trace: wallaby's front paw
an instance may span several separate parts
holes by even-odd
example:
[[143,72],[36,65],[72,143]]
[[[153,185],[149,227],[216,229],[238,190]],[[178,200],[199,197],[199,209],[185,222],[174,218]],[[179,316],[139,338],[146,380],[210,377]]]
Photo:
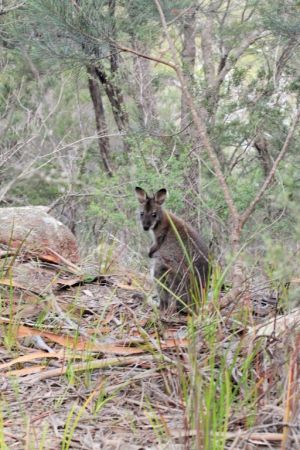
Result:
[[176,304],[175,302],[170,300],[171,299],[160,299],[160,304],[159,306],[161,317],[169,318],[169,317],[177,312]]
[[152,258],[154,254],[157,250],[157,247],[156,246],[152,246],[149,250],[148,255],[151,259]]

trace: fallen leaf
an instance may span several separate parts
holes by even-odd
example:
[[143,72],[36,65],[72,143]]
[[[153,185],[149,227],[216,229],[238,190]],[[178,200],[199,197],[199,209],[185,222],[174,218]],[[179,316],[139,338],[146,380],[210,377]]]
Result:
[[83,293],[89,297],[92,298],[94,297],[94,295],[91,291],[86,289],[87,290],[82,290],[82,294]]
[[75,277],[73,278],[57,278],[57,280],[56,281],[60,288],[61,289],[63,289],[65,287],[70,287],[75,286],[82,282],[84,278],[80,277]]
[[188,346],[188,340],[186,339],[180,339],[170,338],[172,339],[168,339],[162,342],[161,343],[161,347],[162,349],[179,348],[184,348]]
[[13,365],[28,362],[36,359],[47,358],[54,358],[61,359],[65,357],[65,353],[64,351],[54,352],[50,352],[52,353],[42,351],[38,351],[36,352],[32,352],[28,354],[15,358],[6,363],[0,364],[0,370],[10,367]]
[[[110,353],[122,355],[126,355],[143,353],[145,351],[141,348],[127,347],[117,346],[113,344],[99,343],[94,343],[82,338],[75,338],[71,336],[65,335],[61,335],[54,333],[45,331],[24,325],[20,325],[15,328],[14,332],[18,338],[36,336],[41,336],[64,347],[69,348],[73,350],[84,351],[96,352],[103,353]],[[3,318],[0,318],[0,322],[8,323],[7,321],[3,321]]]

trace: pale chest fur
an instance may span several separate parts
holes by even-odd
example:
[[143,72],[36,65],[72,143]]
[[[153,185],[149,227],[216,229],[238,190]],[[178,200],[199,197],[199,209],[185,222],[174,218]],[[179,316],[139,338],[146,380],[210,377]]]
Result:
[[153,244],[157,243],[156,242],[156,237],[154,232],[151,228],[149,231],[152,241]]

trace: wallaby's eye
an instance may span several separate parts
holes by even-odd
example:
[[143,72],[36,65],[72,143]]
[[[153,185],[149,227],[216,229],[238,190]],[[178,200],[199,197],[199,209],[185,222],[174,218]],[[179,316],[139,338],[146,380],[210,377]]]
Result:
[[141,218],[142,216],[143,218],[144,213],[142,210],[140,213]]
[[157,215],[156,211],[155,213],[154,211],[152,214],[152,218],[153,216],[155,218]]

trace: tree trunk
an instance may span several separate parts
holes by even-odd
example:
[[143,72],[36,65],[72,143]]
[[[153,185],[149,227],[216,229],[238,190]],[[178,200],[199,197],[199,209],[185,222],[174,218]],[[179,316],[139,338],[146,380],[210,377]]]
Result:
[[[185,81],[188,86],[192,86],[194,79],[194,73],[196,53],[195,37],[196,33],[195,31],[196,23],[196,11],[194,7],[189,14],[184,15],[183,32],[183,45],[181,54],[182,70]],[[182,92],[181,99],[181,129],[183,130],[182,135],[186,141],[191,134],[195,134],[189,128],[189,124],[191,123],[192,119],[190,108],[185,95]]]
[[[110,28],[111,26],[110,35],[111,39],[109,43],[110,53],[109,62],[110,60],[110,74],[108,77],[105,70],[99,63],[95,68],[96,73],[105,90],[107,96],[111,105],[113,116],[119,132],[122,136],[127,129],[128,131],[129,121],[125,106],[125,103],[122,91],[119,87],[117,78],[119,67],[119,53],[113,44],[116,39],[116,24],[115,20],[116,4],[116,0],[108,0],[108,4],[110,20]],[[124,149],[127,153],[130,150],[125,137],[122,140]]]
[[[138,110],[138,119],[141,127],[144,128],[151,129],[155,124],[155,129],[157,133],[157,124],[155,120],[157,116],[156,111],[156,99],[152,87],[152,82],[150,66],[150,61],[148,60],[135,57],[133,61],[134,77],[133,84],[133,95],[134,95]],[[134,42],[133,47],[138,51],[144,52],[148,49],[143,48],[143,45],[138,42]]]
[[96,76],[95,68],[91,66],[87,66],[88,80],[89,90],[93,104],[95,116],[96,126],[98,137],[98,143],[101,157],[104,168],[106,172],[109,176],[113,175],[109,160],[110,150],[110,146],[109,139],[106,134],[107,134],[107,127],[104,108],[100,88]]
[[214,61],[213,52],[213,23],[211,15],[207,15],[202,22],[201,27],[201,45],[203,64],[203,68],[206,88],[205,101],[206,104],[204,105],[207,110],[210,121],[214,122],[215,110],[217,99],[218,92],[215,86],[215,78],[216,78]]
[[[121,134],[128,129],[129,123],[127,112],[126,113],[124,98],[120,88],[114,83],[109,79],[105,72],[103,67],[98,64],[95,68],[95,72],[99,80],[103,86],[112,108],[112,112],[118,129]],[[124,150],[129,151],[129,147],[125,140],[124,142],[123,140]]]
[[267,140],[264,136],[260,134],[255,140],[253,145],[256,149],[258,153],[259,160],[264,174],[264,178],[266,178],[270,172],[271,169],[273,164],[268,148],[268,144]]
[[[116,4],[116,0],[108,0],[108,4],[110,20],[110,24],[111,28],[110,32],[112,40],[116,40],[116,29],[115,16]],[[109,43],[110,51],[110,63],[111,71],[112,73],[116,73],[118,69],[119,65],[119,54],[115,49],[110,39]]]
[[[280,163],[286,154],[300,119],[300,108],[297,109],[294,118],[282,147],[275,160],[269,173],[257,193],[248,206],[243,212],[239,211],[232,195],[231,190],[221,166],[220,160],[212,141],[209,135],[207,126],[205,122],[205,111],[200,107],[198,111],[189,86],[186,81],[180,64],[178,60],[177,53],[174,42],[170,35],[164,13],[161,5],[160,0],[154,0],[157,7],[165,34],[173,60],[172,64],[163,62],[165,64],[172,67],[176,73],[182,89],[182,93],[185,97],[190,109],[200,142],[205,149],[208,155],[228,208],[229,217],[231,221],[230,239],[233,253],[235,259],[233,265],[233,284],[232,289],[225,300],[231,300],[238,299],[242,296],[246,299],[244,284],[244,278],[242,256],[241,235],[243,227],[270,186]],[[258,39],[261,34],[253,31],[234,53],[234,58],[227,59],[223,68],[218,75],[218,79],[216,85],[220,86],[226,75],[233,65],[250,45]]]

